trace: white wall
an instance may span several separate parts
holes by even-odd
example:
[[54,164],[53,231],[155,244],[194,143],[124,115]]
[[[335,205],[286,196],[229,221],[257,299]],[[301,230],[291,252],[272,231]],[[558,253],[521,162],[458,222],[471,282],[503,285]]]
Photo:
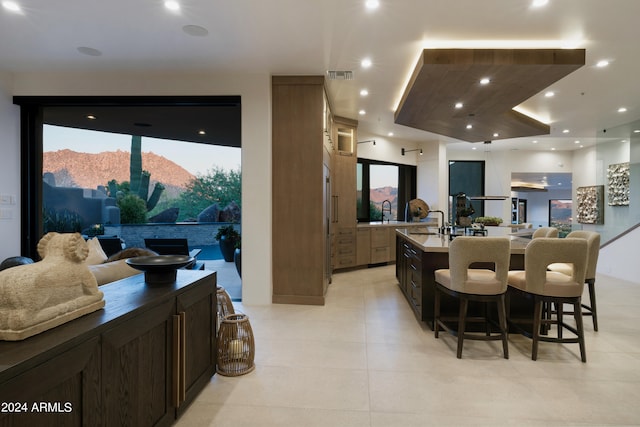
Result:
[[[12,91],[13,79],[11,75],[4,73],[0,73],[0,145],[2,154],[0,158],[0,195],[11,197],[15,204],[0,204],[0,237],[2,241],[0,245],[0,260],[13,256],[20,255],[20,146],[19,142],[20,116],[20,108],[12,103]],[[12,218],[3,218],[8,216]]]
[[[6,190],[2,190],[5,184],[0,182],[0,190],[18,193],[19,183],[15,173],[19,143],[19,109],[11,104],[11,95],[30,96],[142,95],[240,95],[242,103],[242,153],[243,257],[245,261],[243,271],[243,303],[248,305],[271,304],[272,287],[271,254],[271,125],[270,76],[265,74],[229,74],[221,75],[205,73],[162,73],[112,72],[66,73],[26,73],[15,75],[13,92],[8,95],[0,94],[0,134],[3,138],[3,155],[0,160],[4,178],[5,170],[11,172]],[[12,248],[6,253],[14,254],[19,248],[19,226],[16,222],[5,228],[12,233],[8,245]],[[3,241],[2,251],[7,250]],[[0,225],[4,236],[4,225]],[[5,153],[4,146],[8,147]]]
[[599,273],[625,280],[634,283],[640,283],[640,265],[638,264],[637,243],[640,239],[640,227],[636,229],[610,244],[601,249],[598,260],[597,269]]

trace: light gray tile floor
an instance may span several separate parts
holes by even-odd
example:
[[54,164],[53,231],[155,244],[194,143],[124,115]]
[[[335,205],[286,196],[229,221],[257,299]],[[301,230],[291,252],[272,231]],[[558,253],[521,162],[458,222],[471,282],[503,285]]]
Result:
[[[597,280],[600,332],[594,332],[590,318],[585,318],[588,363],[580,363],[578,346],[541,343],[538,361],[530,360],[531,340],[514,334],[510,336],[510,360],[504,360],[499,342],[465,341],[462,360],[455,357],[455,339],[444,332],[437,340],[431,330],[414,317],[396,282],[394,265],[335,274],[327,294],[325,306],[284,305],[250,306],[235,303],[237,309],[249,316],[256,340],[256,370],[240,377],[226,377],[216,374],[177,424],[182,427],[191,426],[241,427],[246,426],[365,426],[369,427],[454,426],[601,426],[640,425],[640,285],[599,276]],[[218,279],[225,286],[223,276]]]

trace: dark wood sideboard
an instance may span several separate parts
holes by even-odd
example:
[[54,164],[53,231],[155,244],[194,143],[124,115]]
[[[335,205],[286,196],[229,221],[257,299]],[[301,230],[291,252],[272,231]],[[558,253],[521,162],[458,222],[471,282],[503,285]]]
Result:
[[105,308],[22,341],[0,343],[0,426],[137,426],[170,425],[178,418],[215,373],[216,347],[216,272],[179,270],[174,284],[146,285],[142,274],[101,286],[106,303]]

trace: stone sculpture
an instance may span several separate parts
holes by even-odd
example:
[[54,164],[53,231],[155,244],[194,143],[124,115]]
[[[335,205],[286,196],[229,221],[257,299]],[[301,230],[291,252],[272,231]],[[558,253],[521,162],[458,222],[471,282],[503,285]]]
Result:
[[38,242],[38,253],[43,260],[32,264],[21,265],[0,271],[0,340],[21,340],[62,324],[104,307],[103,293],[99,291],[96,279],[83,261],[87,258],[89,250],[87,244],[79,233],[61,233],[49,232]]

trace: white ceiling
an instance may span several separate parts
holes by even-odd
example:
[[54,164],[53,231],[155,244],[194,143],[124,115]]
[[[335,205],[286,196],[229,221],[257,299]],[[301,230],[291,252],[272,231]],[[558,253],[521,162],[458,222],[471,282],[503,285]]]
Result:
[[[550,87],[557,93],[552,99],[541,93],[526,101],[521,107],[551,125],[551,135],[538,137],[539,144],[532,144],[532,138],[496,141],[492,149],[572,150],[593,144],[597,131],[640,118],[640,58],[638,44],[640,37],[640,0],[550,0],[548,6],[533,8],[530,0],[380,0],[380,7],[372,12],[364,8],[365,0],[276,0],[260,1],[180,0],[182,10],[173,13],[164,8],[162,0],[66,0],[62,1],[14,0],[23,8],[19,14],[0,7],[0,71],[13,72],[51,70],[193,70],[223,72],[320,75],[329,70],[352,70],[356,78],[350,81],[329,81],[327,87],[335,114],[359,120],[361,133],[386,136],[391,131],[397,139],[417,142],[441,139],[450,142],[450,149],[469,149],[470,143],[455,141],[393,123],[393,112],[425,41],[438,47],[550,47],[578,47],[586,49],[586,65]],[[194,25],[206,28],[209,34],[202,36],[188,35],[183,26]],[[78,47],[97,49],[102,55],[93,56],[80,53]],[[361,69],[360,62],[365,56],[371,58],[373,65],[368,69]],[[611,61],[607,68],[597,68],[594,63],[602,59]],[[358,94],[363,87],[370,91],[365,99]],[[628,109],[626,113],[616,112],[622,105]],[[493,42],[478,46],[481,39]],[[366,110],[366,116],[358,115],[360,109]]]

